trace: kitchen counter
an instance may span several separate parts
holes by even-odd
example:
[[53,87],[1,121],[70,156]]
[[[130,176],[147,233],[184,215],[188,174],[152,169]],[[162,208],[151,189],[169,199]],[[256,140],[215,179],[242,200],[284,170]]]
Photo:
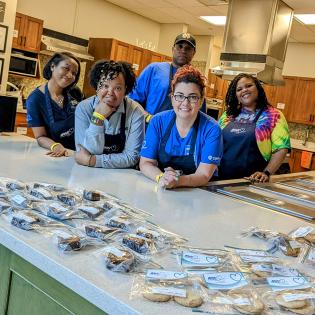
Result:
[[307,141],[305,145],[303,145],[303,140],[300,140],[291,138],[291,146],[292,148],[306,151],[315,152],[315,143]]
[[[256,238],[240,238],[240,231],[251,226],[257,226],[286,233],[302,225],[306,226],[312,224],[299,219],[199,189],[183,189],[155,192],[155,184],[136,170],[112,170],[89,168],[75,164],[73,157],[53,158],[45,155],[46,151],[38,146],[35,140],[23,136],[13,135],[8,136],[0,135],[0,152],[2,159],[0,166],[0,176],[5,176],[25,181],[42,181],[64,185],[70,188],[95,188],[113,194],[132,205],[153,213],[152,221],[188,239],[190,244],[194,246],[212,248],[222,248],[225,244],[240,247],[265,249],[266,243]],[[191,314],[191,310],[177,305],[172,302],[164,304],[153,303],[142,299],[130,300],[129,295],[133,276],[114,273],[106,270],[102,259],[95,254],[95,249],[91,248],[67,255],[59,252],[51,240],[36,233],[18,230],[0,218],[0,243],[12,252],[66,288],[89,302],[95,308],[95,312],[83,310],[75,314],[99,314],[103,312],[113,314]],[[174,266],[175,260],[170,257],[160,257],[157,261],[165,267]],[[0,308],[2,305],[3,297],[0,297]],[[4,291],[0,284],[0,291],[2,295]],[[315,171],[309,173],[315,175]]]

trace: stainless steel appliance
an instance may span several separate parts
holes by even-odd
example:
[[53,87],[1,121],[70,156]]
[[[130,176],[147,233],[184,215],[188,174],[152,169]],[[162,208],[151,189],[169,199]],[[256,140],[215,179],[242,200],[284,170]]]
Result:
[[23,75],[32,77],[36,77],[38,65],[38,60],[37,58],[29,57],[19,53],[12,53],[11,55],[9,69],[9,73],[11,73]]
[[293,9],[281,0],[230,0],[229,3],[227,19],[221,56],[220,55],[221,65],[212,69],[212,72],[224,79],[232,80],[238,73],[244,72],[256,75],[258,79],[266,83],[273,85],[283,84],[282,72],[287,46],[293,15]]

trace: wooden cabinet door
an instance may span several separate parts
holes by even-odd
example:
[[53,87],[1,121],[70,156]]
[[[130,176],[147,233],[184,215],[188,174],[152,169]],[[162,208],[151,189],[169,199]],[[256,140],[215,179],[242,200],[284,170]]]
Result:
[[24,15],[19,13],[16,13],[14,31],[17,33],[17,37],[13,36],[12,47],[12,48],[21,49],[22,45],[21,46],[23,39],[23,35],[24,19]]
[[273,105],[277,108],[282,111],[288,121],[291,121],[291,116],[294,112],[296,109],[296,100],[295,102],[296,88],[297,78],[295,77],[286,77],[284,78],[285,84],[284,86],[276,86],[275,89],[274,97],[274,101]]
[[315,125],[315,80],[310,78],[298,78],[296,86],[296,90],[295,105],[291,105],[292,109],[290,111],[290,121],[298,123],[302,123],[306,124]]
[[304,168],[301,166],[301,162],[302,150],[295,149],[291,149],[291,154],[289,162],[291,173],[294,173],[306,171],[315,170],[315,153],[313,153],[311,166],[310,169]]
[[263,87],[267,98],[270,104],[274,105],[275,101],[274,102],[275,96],[275,91],[276,87],[274,86],[269,85],[265,84],[264,83]]
[[125,61],[130,62],[130,45],[126,43],[118,41],[115,42],[113,49],[113,58],[111,59],[118,61]]
[[39,52],[40,50],[41,37],[43,29],[43,22],[42,20],[27,16],[25,19],[23,45],[25,50],[36,52]]
[[150,57],[150,62],[148,63],[157,62],[162,62],[163,58],[164,57],[160,54],[153,52],[151,52]]
[[34,135],[32,129],[27,127],[26,114],[24,113],[18,113],[16,114],[15,127],[15,132],[17,132],[20,134],[26,135],[26,136],[34,138]]
[[206,90],[206,96],[210,98],[214,98],[215,92],[215,88],[216,78],[217,78],[215,74],[211,73],[211,70],[209,70],[208,75],[208,80]]
[[215,95],[214,97],[222,100],[225,99],[226,94],[228,85],[228,81],[222,79],[218,77],[216,78],[215,87],[215,92],[214,90]]
[[139,47],[133,46],[131,50],[130,58],[130,62],[133,66],[134,71],[136,75],[137,77],[143,69],[143,65],[144,53],[143,49]]

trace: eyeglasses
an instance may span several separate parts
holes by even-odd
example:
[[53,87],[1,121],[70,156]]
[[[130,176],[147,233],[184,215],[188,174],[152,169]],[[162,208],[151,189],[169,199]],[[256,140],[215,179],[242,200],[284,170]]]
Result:
[[193,104],[198,102],[200,99],[200,97],[196,95],[191,95],[185,96],[182,94],[176,94],[175,93],[174,98],[177,102],[184,102],[186,98],[187,99],[189,103]]

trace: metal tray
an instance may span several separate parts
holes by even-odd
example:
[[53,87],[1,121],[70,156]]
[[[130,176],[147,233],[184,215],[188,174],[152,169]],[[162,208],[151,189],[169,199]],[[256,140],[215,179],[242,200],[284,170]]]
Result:
[[257,190],[257,192],[252,191],[250,187],[227,187],[222,189],[218,189],[217,192],[229,196],[248,202],[254,204],[262,206],[276,211],[298,217],[307,220],[315,220],[315,211],[314,207],[310,207],[302,205],[298,205],[287,201],[281,200],[267,196]]
[[289,188],[287,188],[277,184],[271,184],[270,183],[266,184],[252,185],[250,187],[254,189],[265,191],[269,193],[271,193],[295,200],[295,201],[300,202],[306,203],[315,210],[315,194],[310,194],[300,190],[293,190]]
[[294,179],[296,180],[280,181],[275,183],[278,184],[302,190],[306,192],[315,193],[315,185],[311,184],[314,182],[302,179]]

